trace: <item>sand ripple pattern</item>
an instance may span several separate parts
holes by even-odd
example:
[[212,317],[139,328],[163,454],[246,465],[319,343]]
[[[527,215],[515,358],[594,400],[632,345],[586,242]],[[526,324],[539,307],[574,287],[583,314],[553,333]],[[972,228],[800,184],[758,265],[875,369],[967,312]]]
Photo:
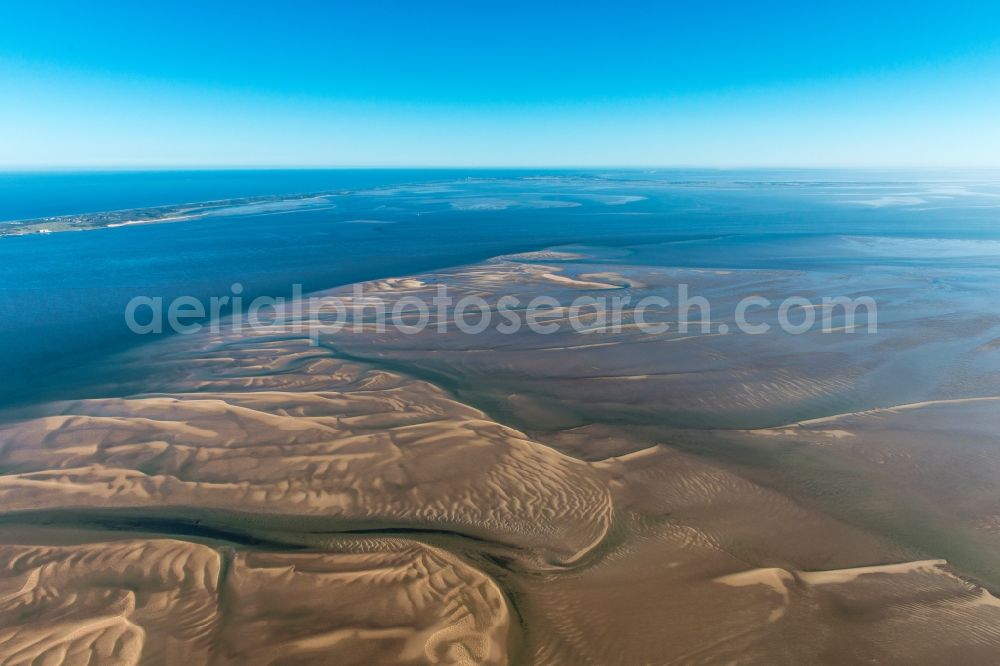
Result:
[[348,540],[337,553],[222,553],[207,546],[162,539],[55,546],[0,546],[0,664],[269,664],[273,663],[362,664],[504,664],[510,615],[501,592],[490,579],[441,550],[402,540],[380,542],[378,550],[355,548]]
[[[932,317],[933,307],[913,326],[887,326],[885,337],[755,336],[640,332],[628,313],[621,331],[562,332],[548,337],[489,333],[474,337],[380,333],[369,322],[309,345],[309,330],[289,332],[287,311],[270,328],[161,340],[111,361],[111,378],[81,399],[34,407],[31,417],[0,428],[0,664],[267,663],[370,664],[607,664],[998,663],[1000,601],[966,576],[994,573],[1000,509],[996,503],[996,403],[978,389],[991,383],[994,332],[983,333],[957,382],[961,401],[933,394],[882,401],[905,384],[884,361],[908,353],[910,367],[972,344],[956,338],[969,319]],[[879,274],[872,284],[798,271],[702,271],[608,261],[591,251],[514,256],[434,274],[367,282],[366,294],[431,297],[442,282],[457,296],[622,294],[668,293],[680,280],[730,306],[741,293],[821,295],[832,279],[861,295],[879,286],[923,284],[923,276]],[[853,496],[857,510],[846,517],[796,490],[763,464],[790,452],[802,488]],[[857,517],[886,516],[899,505],[904,509],[901,533],[860,524]],[[796,422],[803,416],[854,410],[874,398],[897,407]],[[928,532],[940,507],[948,507],[948,540]],[[548,320],[567,322],[566,308],[554,308]]]
[[537,552],[541,562],[560,567],[584,557],[604,536],[611,522],[610,496],[595,472],[586,464],[552,450],[456,401],[426,382],[398,380],[398,385],[359,391],[192,393],[92,400],[52,405],[53,415],[17,424],[0,431],[0,462],[9,472],[0,477],[0,496],[5,512],[41,510],[196,508],[200,510],[308,518],[313,526],[398,526],[454,532]]

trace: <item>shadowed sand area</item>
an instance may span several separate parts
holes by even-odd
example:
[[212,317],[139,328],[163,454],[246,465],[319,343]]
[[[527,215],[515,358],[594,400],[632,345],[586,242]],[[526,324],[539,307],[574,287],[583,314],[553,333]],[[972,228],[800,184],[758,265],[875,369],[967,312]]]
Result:
[[[367,282],[365,293],[392,301],[449,285],[455,296],[552,295],[563,303],[582,293],[658,294],[683,281],[712,300],[713,319],[746,294],[895,294],[880,313],[881,334],[742,335],[692,331],[642,332],[628,307],[622,330],[498,333],[378,332],[361,307],[351,311],[361,324],[309,343],[309,327],[289,333],[290,309],[262,330],[207,332],[155,342],[113,359],[85,399],[58,401],[9,415],[0,432],[0,663],[435,663],[440,664],[995,663],[1000,654],[1000,571],[996,384],[1000,367],[996,310],[971,307],[993,298],[987,285],[928,291],[928,271],[899,266],[866,272],[764,268],[684,269],[654,263],[652,249],[562,248],[428,274]],[[548,320],[564,320],[570,313],[557,306]]]

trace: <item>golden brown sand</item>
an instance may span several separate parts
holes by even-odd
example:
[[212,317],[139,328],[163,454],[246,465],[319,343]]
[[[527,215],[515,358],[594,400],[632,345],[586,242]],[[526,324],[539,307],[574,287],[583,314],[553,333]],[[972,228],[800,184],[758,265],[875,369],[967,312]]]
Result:
[[234,553],[175,539],[146,539],[89,543],[75,546],[2,546],[0,558],[5,574],[0,602],[0,655],[7,664],[260,663],[436,663],[503,664],[510,621],[503,595],[492,580],[444,551],[409,541],[386,539],[340,543],[341,552],[307,553],[252,552]]
[[[114,361],[145,374],[133,383],[95,388],[98,398],[52,403],[0,430],[0,664],[228,663],[405,664],[995,663],[1000,656],[1000,602],[987,590],[992,559],[968,556],[997,546],[998,519],[989,446],[995,441],[996,405],[989,400],[941,399],[760,429],[749,426],[711,434],[744,454],[727,459],[686,445],[709,434],[659,427],[657,414],[694,419],[713,410],[734,419],[840,394],[867,368],[833,363],[842,353],[802,342],[808,363],[774,362],[794,356],[786,343],[667,333],[655,337],[625,326],[621,331],[475,338],[344,332],[311,347],[306,332],[210,333],[158,342]],[[445,273],[369,282],[367,290],[390,298],[433,291],[442,281],[467,294],[544,293],[554,285],[569,292],[656,288],[677,276],[590,264],[571,271],[557,261],[582,261],[582,255],[550,253],[494,261]],[[915,539],[905,520],[873,504],[909,487],[913,497],[957,517],[947,532],[930,513],[917,516],[946,539]],[[879,493],[833,506],[816,478],[835,479],[847,468]],[[770,283],[777,276],[698,272],[708,285]],[[781,470],[766,468],[754,457],[782,445],[795,454]],[[959,442],[943,457],[941,441]]]

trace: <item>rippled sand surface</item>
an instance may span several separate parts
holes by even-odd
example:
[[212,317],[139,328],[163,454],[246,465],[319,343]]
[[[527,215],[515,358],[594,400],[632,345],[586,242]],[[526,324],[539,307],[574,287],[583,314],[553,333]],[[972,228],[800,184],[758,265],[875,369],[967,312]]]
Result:
[[[503,258],[453,270],[366,283],[366,293],[392,301],[450,285],[456,297],[551,294],[563,301],[582,294],[657,294],[684,280],[720,309],[749,293],[863,294],[897,290],[880,335],[742,336],[715,331],[643,333],[628,310],[622,330],[562,331],[551,335],[378,332],[367,322],[309,344],[310,331],[289,332],[281,319],[265,330],[200,334],[156,342],[113,360],[123,380],[99,385],[85,398],[41,405],[0,425],[0,663],[634,664],[697,663],[995,663],[1000,657],[997,482],[997,357],[995,316],[921,289],[927,276],[907,269],[848,278],[831,271],[680,269],[646,263],[640,251],[601,254],[575,248]],[[933,366],[950,368],[942,382],[899,381],[899,372]],[[555,307],[550,321],[569,316]]]

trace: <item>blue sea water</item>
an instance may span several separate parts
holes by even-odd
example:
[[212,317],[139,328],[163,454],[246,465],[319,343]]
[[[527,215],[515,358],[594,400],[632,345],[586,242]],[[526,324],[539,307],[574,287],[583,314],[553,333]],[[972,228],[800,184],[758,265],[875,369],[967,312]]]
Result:
[[[249,170],[232,170],[16,172],[0,172],[0,191],[2,198],[0,209],[0,222],[55,216],[260,196],[305,193],[342,189],[356,189],[410,180],[417,174],[411,170]],[[438,177],[448,177],[449,172],[439,172]],[[459,177],[465,174],[454,172],[450,176]]]
[[[993,174],[890,174],[833,172],[372,170],[0,173],[0,224],[33,218],[263,196],[333,192],[322,206],[292,204],[288,209],[234,209],[180,222],[0,238],[0,407],[43,396],[73,395],[70,377],[114,351],[149,341],[127,331],[124,307],[134,295],[201,298],[229,294],[232,283],[242,283],[246,297],[288,295],[296,283],[306,292],[352,282],[475,262],[492,256],[564,244],[619,245],[677,241],[672,259],[677,265],[806,267],[823,259],[824,238],[843,235],[942,238],[995,238],[1000,227],[1000,188]],[[979,261],[998,263],[989,252]],[[919,261],[919,257],[896,257],[896,261]]]

